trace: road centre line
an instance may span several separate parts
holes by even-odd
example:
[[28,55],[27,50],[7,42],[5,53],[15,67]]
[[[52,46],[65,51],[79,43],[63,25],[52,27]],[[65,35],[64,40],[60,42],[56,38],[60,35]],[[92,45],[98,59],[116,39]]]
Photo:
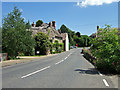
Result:
[[64,58],[67,59],[69,57]]
[[109,87],[109,85],[105,79],[103,79],[104,84],[108,87]]
[[66,57],[65,58],[65,59],[60,61],[54,64],[56,65],[62,62],[70,56],[70,54],[73,54],[71,53]]
[[46,67],[36,71],[23,76],[20,78],[25,78],[32,75],[42,71],[51,67],[49,66]]
[[54,64],[56,65],[64,61],[65,60],[62,60],[56,63]]

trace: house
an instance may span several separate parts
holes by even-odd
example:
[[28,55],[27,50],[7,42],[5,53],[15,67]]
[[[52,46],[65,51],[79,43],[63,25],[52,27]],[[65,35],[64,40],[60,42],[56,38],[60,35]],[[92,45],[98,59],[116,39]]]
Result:
[[40,26],[39,27],[35,27],[34,21],[31,28],[33,32],[32,31],[32,36],[33,36],[39,32],[42,32],[49,36],[49,40],[53,43],[56,41],[54,40],[58,40],[59,43],[64,43],[64,50],[67,51],[69,50],[69,41],[68,34],[66,33],[61,33],[57,31],[59,30],[56,30],[56,28],[55,21],[51,21],[53,22],[49,22],[49,25],[48,23],[44,23]]

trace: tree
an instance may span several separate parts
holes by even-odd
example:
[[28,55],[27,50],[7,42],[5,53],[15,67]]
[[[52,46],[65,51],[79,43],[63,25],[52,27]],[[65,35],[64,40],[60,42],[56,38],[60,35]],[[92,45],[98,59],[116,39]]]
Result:
[[79,37],[81,37],[80,32],[78,32],[75,34]]
[[2,31],[2,52],[7,53],[8,53],[8,59],[9,59],[13,58],[11,59],[17,58],[15,57],[19,55],[18,54],[22,52],[22,53],[29,52],[34,48],[34,41],[31,34],[33,33],[31,31],[27,31],[26,29],[26,25],[23,18],[21,16],[22,14],[19,9],[16,8],[18,7],[14,7],[14,10],[12,12],[8,13],[7,18],[6,16],[3,20]]
[[69,28],[67,28],[64,24],[60,27],[61,33],[69,33],[70,32]]
[[38,20],[36,23],[36,27],[38,27],[42,25],[43,23],[43,21],[42,20]]
[[68,33],[68,35],[69,41],[71,45],[75,45],[75,43],[72,37],[72,35],[75,33],[73,32],[63,24],[60,28],[62,34],[63,33]]
[[29,20],[28,21],[26,24],[26,29],[30,29],[31,27]]
[[85,35],[81,35],[82,38],[84,42],[83,41],[84,45],[82,46],[87,47],[91,45],[90,42],[91,40],[89,36]]
[[40,33],[36,33],[38,34],[34,36],[34,37],[36,44],[36,49],[35,47],[36,51],[39,51],[40,53],[40,54],[44,55],[48,54],[48,50],[50,50],[51,45],[52,45],[49,39],[48,35],[44,34],[46,33],[38,32]]
[[72,39],[75,34],[75,31],[72,31],[71,33]]
[[68,37],[69,39],[70,45],[73,45],[78,44],[79,47],[85,47],[90,46],[90,43],[89,43],[91,39],[89,39],[91,38],[86,35],[80,35],[80,32],[78,32],[76,33],[68,28],[63,24],[60,28],[61,32],[64,33],[68,33]]

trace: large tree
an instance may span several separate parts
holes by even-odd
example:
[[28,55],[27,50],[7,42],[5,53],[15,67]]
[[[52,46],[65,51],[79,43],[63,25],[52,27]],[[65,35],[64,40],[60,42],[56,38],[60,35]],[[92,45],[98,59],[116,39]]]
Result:
[[38,20],[36,23],[36,27],[38,27],[42,25],[43,23],[43,21],[42,20]]
[[31,34],[33,33],[31,31],[27,31],[26,29],[26,25],[24,21],[24,18],[21,17],[22,13],[20,11],[17,7],[14,7],[14,10],[12,12],[8,13],[7,17],[4,17],[3,21],[2,30],[2,49],[4,53],[8,53],[8,57],[9,59],[12,58],[17,58],[15,57],[19,54],[18,53],[22,52],[23,53],[29,52],[30,53],[34,46],[34,39],[33,39]]
[[75,43],[72,36],[73,36],[74,32],[72,31],[63,24],[60,28],[61,32],[64,33],[68,33],[69,41],[71,45],[75,45]]

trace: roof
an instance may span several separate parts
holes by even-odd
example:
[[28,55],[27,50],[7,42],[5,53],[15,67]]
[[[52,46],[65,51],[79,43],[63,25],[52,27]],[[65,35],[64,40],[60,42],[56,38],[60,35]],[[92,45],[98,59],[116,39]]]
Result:
[[[38,32],[42,32],[46,34],[49,34],[49,37],[52,38],[54,36],[62,38],[61,34],[55,29],[53,28],[55,27],[50,27],[49,24],[45,23],[44,23],[39,27],[31,27],[31,28],[33,31],[33,35],[37,34]],[[50,30],[50,31],[49,32],[49,30]]]

